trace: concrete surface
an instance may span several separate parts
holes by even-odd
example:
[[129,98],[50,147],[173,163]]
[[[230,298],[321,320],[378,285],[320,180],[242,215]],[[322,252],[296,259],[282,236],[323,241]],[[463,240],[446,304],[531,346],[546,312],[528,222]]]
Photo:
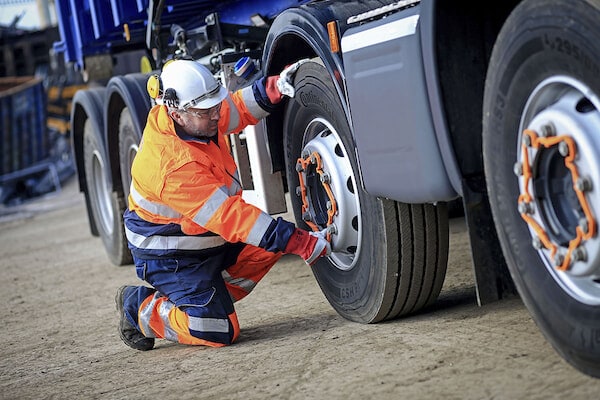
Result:
[[285,256],[252,294],[237,305],[242,333],[236,345],[218,349],[184,346],[159,340],[154,350],[140,353],[125,346],[118,337],[114,295],[120,285],[138,283],[133,267],[112,267],[105,255],[100,239],[90,236],[83,200],[72,180],[60,192],[12,209],[0,208],[0,292],[2,296],[0,342],[0,399],[9,399],[459,399],[596,399],[600,392],[600,382],[576,371],[559,357],[538,331],[519,299],[506,300],[479,308],[476,304],[467,238],[462,220],[451,220],[451,248],[447,278],[441,295],[435,306],[416,316],[376,325],[362,325],[344,320],[329,306],[308,268],[297,257]]

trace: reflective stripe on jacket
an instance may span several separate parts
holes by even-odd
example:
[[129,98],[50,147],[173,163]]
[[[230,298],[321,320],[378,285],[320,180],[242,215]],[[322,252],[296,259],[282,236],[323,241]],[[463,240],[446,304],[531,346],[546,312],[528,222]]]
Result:
[[232,132],[238,132],[246,126],[256,123],[267,114],[257,103],[251,86],[233,94],[223,101],[217,141],[197,139],[183,139],[177,134],[174,121],[169,117],[166,106],[155,106],[150,111],[140,147],[132,165],[132,181],[129,199],[129,209],[125,214],[125,229],[130,247],[137,256],[159,256],[176,254],[180,252],[199,251],[217,247],[227,242],[242,242],[258,246],[277,224],[271,216],[252,205],[246,203],[241,197],[242,189],[238,180],[237,166],[222,135]]

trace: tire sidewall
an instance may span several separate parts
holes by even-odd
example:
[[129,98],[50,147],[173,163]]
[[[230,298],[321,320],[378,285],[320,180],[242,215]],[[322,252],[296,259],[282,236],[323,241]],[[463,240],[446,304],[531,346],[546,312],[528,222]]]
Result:
[[133,160],[130,156],[130,148],[137,145],[140,139],[136,133],[131,114],[127,108],[124,108],[120,115],[119,120],[119,159],[122,185],[123,189],[124,197],[126,200],[129,194],[131,179],[131,165]]
[[[104,199],[112,209],[112,219],[108,222],[111,226],[112,232],[108,231],[102,222],[102,218],[98,202],[103,200],[97,192],[95,188],[93,169],[94,157],[101,158],[104,164],[104,168],[108,168],[107,161],[107,154],[104,148],[101,144],[102,142],[96,129],[86,129],[84,132],[84,167],[92,211],[98,231],[110,261],[115,265],[122,265],[131,263],[131,257],[124,239],[124,228],[122,222],[120,213],[125,207],[123,198],[119,197],[117,193],[113,192],[109,194],[110,199]],[[103,179],[107,179],[107,171],[103,170]]]
[[[543,332],[562,355],[586,372],[600,356],[600,321],[597,308],[579,302],[567,294],[554,279],[531,244],[531,237],[527,226],[517,211],[518,181],[513,172],[513,166],[517,159],[517,145],[519,124],[527,99],[537,85],[546,78],[557,75],[566,75],[588,84],[596,94],[600,93],[600,44],[592,38],[600,38],[600,31],[597,27],[599,13],[583,2],[556,1],[551,8],[541,0],[523,3],[513,15],[501,33],[491,59],[486,85],[484,107],[484,160],[492,210],[507,263],[522,298]],[[597,364],[593,373],[599,373]]]

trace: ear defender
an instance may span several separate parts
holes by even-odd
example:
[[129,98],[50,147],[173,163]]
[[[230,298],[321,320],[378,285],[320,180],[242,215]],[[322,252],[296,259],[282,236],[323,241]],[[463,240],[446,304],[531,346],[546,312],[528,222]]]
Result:
[[157,100],[162,94],[161,81],[159,76],[155,74],[149,77],[147,83],[147,91],[151,98]]
[[158,75],[153,75],[148,78],[147,85],[147,91],[151,98],[158,101],[162,96],[162,104],[163,104],[169,107],[177,108],[179,103],[177,95],[175,90],[171,88],[166,89],[163,94],[161,79]]

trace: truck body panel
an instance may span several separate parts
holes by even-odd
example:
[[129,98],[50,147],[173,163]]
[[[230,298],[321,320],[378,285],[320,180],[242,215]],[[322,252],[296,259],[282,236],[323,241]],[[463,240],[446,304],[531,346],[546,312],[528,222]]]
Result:
[[363,182],[366,190],[374,196],[381,196],[408,203],[419,203],[451,200],[457,197],[446,173],[438,145],[432,119],[422,61],[420,33],[417,29],[421,8],[417,6],[393,15],[388,18],[347,30],[341,40],[347,88]]

